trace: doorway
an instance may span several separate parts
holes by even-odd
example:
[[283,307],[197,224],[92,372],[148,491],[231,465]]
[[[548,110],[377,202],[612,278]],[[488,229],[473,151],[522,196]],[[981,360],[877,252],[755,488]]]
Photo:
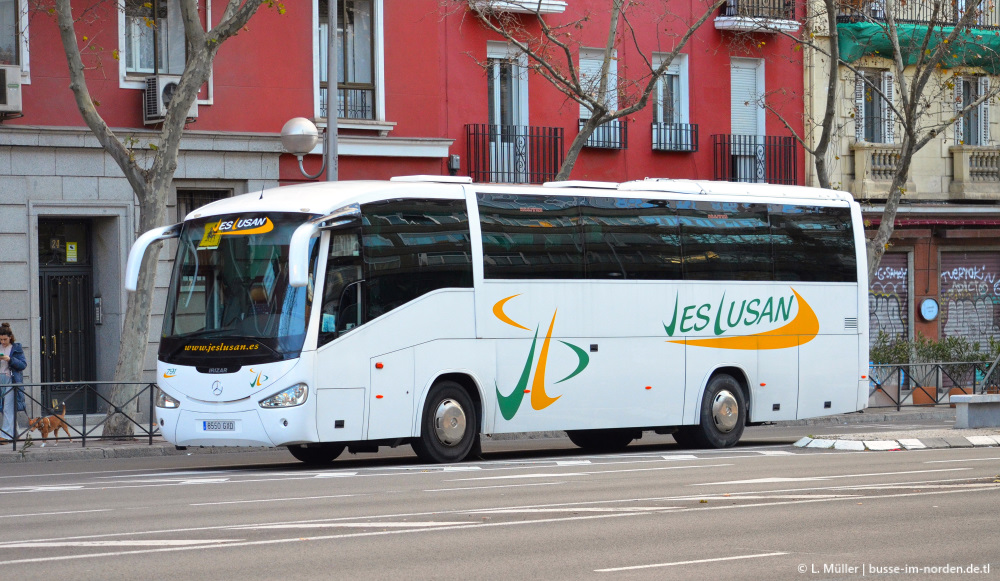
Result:
[[[92,226],[89,220],[71,219],[39,219],[38,238],[40,336],[40,359],[41,379],[43,383],[82,383],[96,380],[92,239]],[[55,413],[60,411],[64,402],[69,414],[90,413],[96,412],[96,396],[93,390],[83,390],[80,385],[42,385],[41,404]]]

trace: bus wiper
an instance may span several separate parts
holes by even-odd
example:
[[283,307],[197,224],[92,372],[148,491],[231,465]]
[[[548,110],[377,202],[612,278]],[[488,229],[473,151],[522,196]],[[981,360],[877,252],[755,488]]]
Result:
[[206,338],[231,332],[231,329],[225,328],[219,329],[205,329],[179,335],[172,337],[175,339],[183,339]]

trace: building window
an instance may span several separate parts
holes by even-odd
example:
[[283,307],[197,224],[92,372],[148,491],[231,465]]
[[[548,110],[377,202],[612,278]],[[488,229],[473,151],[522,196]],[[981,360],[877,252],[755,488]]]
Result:
[[0,64],[9,65],[21,65],[19,24],[20,18],[20,0],[0,0]]
[[[662,76],[658,79],[655,91],[654,123],[652,133],[654,150],[675,151],[698,151],[697,127],[689,124],[688,97],[687,60],[686,55],[679,54],[673,60]],[[659,67],[664,57],[654,54],[654,66]]]
[[[377,119],[376,86],[376,4],[380,4],[380,0],[336,0],[337,20],[337,52],[338,68],[337,91],[338,118],[351,119]],[[319,54],[320,102],[320,117],[326,117],[328,104],[328,56],[329,12],[331,0],[319,0],[320,38]]]
[[230,197],[232,193],[230,190],[179,190],[177,192],[177,221],[179,222],[184,220],[186,216],[198,208],[215,201]]
[[964,109],[986,95],[990,94],[989,77],[981,77],[972,76],[955,78],[955,98],[957,118],[955,129],[956,145],[973,145],[990,145],[988,101],[985,100],[969,110],[963,112]]
[[855,106],[856,140],[860,142],[875,143],[894,143],[894,116],[889,104],[893,101],[894,85],[894,80],[891,72],[882,70],[867,70],[857,73],[855,83]]
[[128,74],[182,74],[185,64],[185,40],[184,29],[178,0],[125,0],[125,41],[123,53]]

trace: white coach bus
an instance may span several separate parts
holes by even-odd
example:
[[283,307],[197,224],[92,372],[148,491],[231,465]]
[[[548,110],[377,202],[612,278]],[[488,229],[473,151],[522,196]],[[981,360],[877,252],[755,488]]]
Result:
[[179,446],[286,446],[299,461],[326,464],[341,454],[409,443],[425,461],[459,462],[476,449],[482,434],[565,430],[574,443],[588,449],[620,449],[649,430],[671,434],[684,447],[727,447],[737,443],[746,425],[856,411],[868,405],[867,268],[860,206],[846,193],[802,187],[658,179],[622,183],[562,182],[536,186],[476,184],[462,177],[412,176],[383,181],[327,182],[283,187],[215,202],[190,213],[183,223],[147,232],[132,246],[125,285],[134,290],[140,261],[153,239],[178,238],[158,354],[157,419],[165,439]]

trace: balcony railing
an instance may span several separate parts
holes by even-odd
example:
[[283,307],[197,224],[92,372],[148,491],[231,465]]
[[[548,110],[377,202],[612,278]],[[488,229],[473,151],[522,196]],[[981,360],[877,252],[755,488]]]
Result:
[[[628,126],[627,122],[616,119],[598,126],[588,138],[585,147],[592,148],[620,150],[627,149],[628,145]],[[579,129],[582,130],[588,119],[579,119]]]
[[[838,22],[885,21],[886,11],[891,10],[896,22],[919,24],[934,21],[935,24],[944,25],[955,23],[965,15],[964,2],[943,2],[940,6],[940,11],[935,18],[933,13],[934,3],[929,0],[846,0],[839,5]],[[980,3],[979,12],[973,24],[976,28],[1000,28],[1000,19],[996,5],[990,1]]]
[[[346,88],[348,89],[338,89],[338,119],[364,119],[371,120],[375,119],[375,94],[373,89]],[[322,88],[320,94],[320,116],[324,118],[327,116],[327,88]]]
[[774,20],[795,20],[795,2],[791,0],[730,0],[720,8],[720,17],[741,17],[753,19]]
[[718,134],[713,136],[714,179],[726,181],[796,185],[798,181],[797,174],[796,140],[792,137],[772,136]]
[[564,158],[564,130],[559,127],[548,127],[478,124],[466,124],[467,156],[470,177],[476,182],[510,183],[541,183],[554,180]]
[[1000,147],[960,145],[949,147],[953,158],[954,176],[948,190],[952,199],[977,200],[987,199],[995,201],[1000,183]]
[[690,152],[697,152],[699,145],[698,124],[668,123],[652,123],[652,149],[659,151]]

